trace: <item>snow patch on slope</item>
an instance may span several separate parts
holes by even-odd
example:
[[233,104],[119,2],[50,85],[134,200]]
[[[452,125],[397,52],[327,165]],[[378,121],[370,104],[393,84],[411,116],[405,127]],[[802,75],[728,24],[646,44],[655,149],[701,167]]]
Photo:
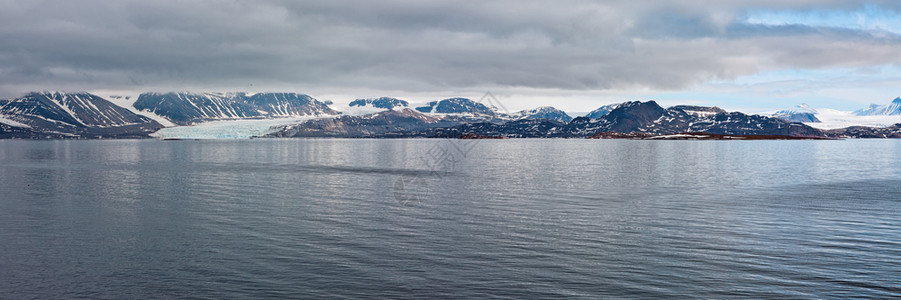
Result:
[[31,128],[31,126],[16,121],[11,119],[7,116],[3,115],[0,115],[0,123],[1,123],[15,127],[30,128]]
[[99,92],[91,92],[113,103],[118,106],[125,108],[134,113],[151,119],[166,127],[173,127],[177,125],[167,119],[166,118],[149,111],[138,110],[133,105],[141,93],[135,92],[110,92],[103,91]]

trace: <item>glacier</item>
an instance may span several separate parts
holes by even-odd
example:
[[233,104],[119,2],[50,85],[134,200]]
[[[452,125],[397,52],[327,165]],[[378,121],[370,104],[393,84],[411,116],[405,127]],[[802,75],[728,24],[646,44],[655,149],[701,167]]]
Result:
[[849,111],[841,111],[833,109],[819,108],[815,116],[821,121],[817,123],[811,122],[806,122],[803,124],[820,129],[836,129],[854,126],[881,127],[891,126],[895,124],[901,123],[901,115],[881,115],[861,116]]
[[268,119],[232,120],[214,121],[206,122],[189,126],[180,126],[163,128],[156,132],[151,134],[150,136],[163,139],[248,139],[268,134],[276,131],[275,127],[294,124],[317,118],[329,118],[335,116],[310,116],[308,117],[301,117]]

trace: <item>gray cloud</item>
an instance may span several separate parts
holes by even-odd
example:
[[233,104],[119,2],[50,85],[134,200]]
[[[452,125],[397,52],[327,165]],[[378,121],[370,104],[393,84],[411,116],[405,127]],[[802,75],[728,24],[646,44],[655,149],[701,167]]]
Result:
[[[843,29],[790,25],[774,26],[745,24],[741,20],[749,10],[807,10],[816,9],[857,10],[864,3],[851,1],[731,1],[711,4],[707,1],[630,1],[423,1],[98,1],[0,1],[0,94],[20,93],[29,89],[228,89],[250,85],[274,88],[357,87],[375,90],[400,90],[419,91],[491,87],[495,86],[587,90],[636,88],[678,89],[711,79],[728,78],[785,68],[865,67],[901,63],[901,36]],[[870,2],[892,11],[901,9],[897,1]]]

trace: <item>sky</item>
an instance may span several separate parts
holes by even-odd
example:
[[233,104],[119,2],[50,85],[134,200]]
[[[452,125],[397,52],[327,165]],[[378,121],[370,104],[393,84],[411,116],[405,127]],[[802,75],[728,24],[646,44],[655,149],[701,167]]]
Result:
[[753,113],[773,111],[803,103],[818,107],[853,110],[875,103],[884,104],[901,95],[901,1],[767,0],[705,1],[583,1],[579,0],[543,1],[504,0],[492,1],[286,1],[273,0],[35,1],[0,0],[0,98],[8,98],[39,90],[123,92],[170,91],[284,91],[305,93],[322,100],[346,103],[357,98],[392,96],[418,103],[452,97],[480,98],[489,91],[510,111],[548,105],[569,111],[586,112],[604,104],[635,100],[656,100],[664,105],[688,104],[711,105]]

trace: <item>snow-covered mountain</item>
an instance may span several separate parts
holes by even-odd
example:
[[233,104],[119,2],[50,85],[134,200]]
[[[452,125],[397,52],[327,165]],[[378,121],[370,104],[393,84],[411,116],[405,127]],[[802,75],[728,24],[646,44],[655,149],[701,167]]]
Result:
[[491,108],[481,103],[465,98],[451,98],[442,100],[429,102],[426,106],[418,107],[415,110],[423,113],[444,114],[473,114],[494,115],[497,113],[495,108]]
[[387,110],[403,109],[409,106],[408,101],[390,97],[380,97],[378,98],[373,98],[357,99],[349,103],[347,107],[342,107],[338,109],[342,115],[365,115],[378,113]]
[[14,137],[27,138],[59,137],[64,138],[134,137],[145,137],[163,126],[150,118],[138,115],[103,98],[89,93],[35,92],[16,99],[0,100],[0,122],[13,127],[29,129],[20,132]]
[[395,98],[389,97],[381,97],[377,98],[357,99],[349,103],[349,107],[369,107],[383,109],[387,109],[404,108],[409,106],[409,103],[407,101]]
[[537,108],[529,110],[524,110],[511,114],[510,117],[514,119],[545,119],[556,120],[564,122],[570,122],[573,118],[563,111],[550,106],[542,106]]
[[805,102],[792,108],[781,110],[776,112],[771,116],[778,118],[791,122],[812,123],[819,123],[821,122],[816,116],[819,112],[808,105]]
[[890,103],[886,105],[881,105],[873,104],[866,108],[855,111],[854,114],[858,116],[876,116],[880,115],[884,116],[893,115],[901,115],[901,97],[896,98]]
[[403,137],[408,133],[439,127],[449,127],[461,124],[440,116],[428,115],[406,108],[398,110],[388,110],[373,114],[360,116],[344,115],[333,118],[321,118],[275,128],[274,132],[269,134],[270,137],[352,137],[356,138],[365,137]]
[[205,121],[251,119],[299,117],[315,115],[334,115],[338,113],[325,104],[307,95],[294,93],[260,93],[249,96],[243,93],[171,93],[145,93],[140,95],[134,105],[136,109],[152,112],[180,125],[188,125]]
[[611,104],[602,106],[592,111],[585,116],[586,117],[590,119],[597,119],[609,113],[613,110],[620,106],[623,103],[618,103],[614,104]]

